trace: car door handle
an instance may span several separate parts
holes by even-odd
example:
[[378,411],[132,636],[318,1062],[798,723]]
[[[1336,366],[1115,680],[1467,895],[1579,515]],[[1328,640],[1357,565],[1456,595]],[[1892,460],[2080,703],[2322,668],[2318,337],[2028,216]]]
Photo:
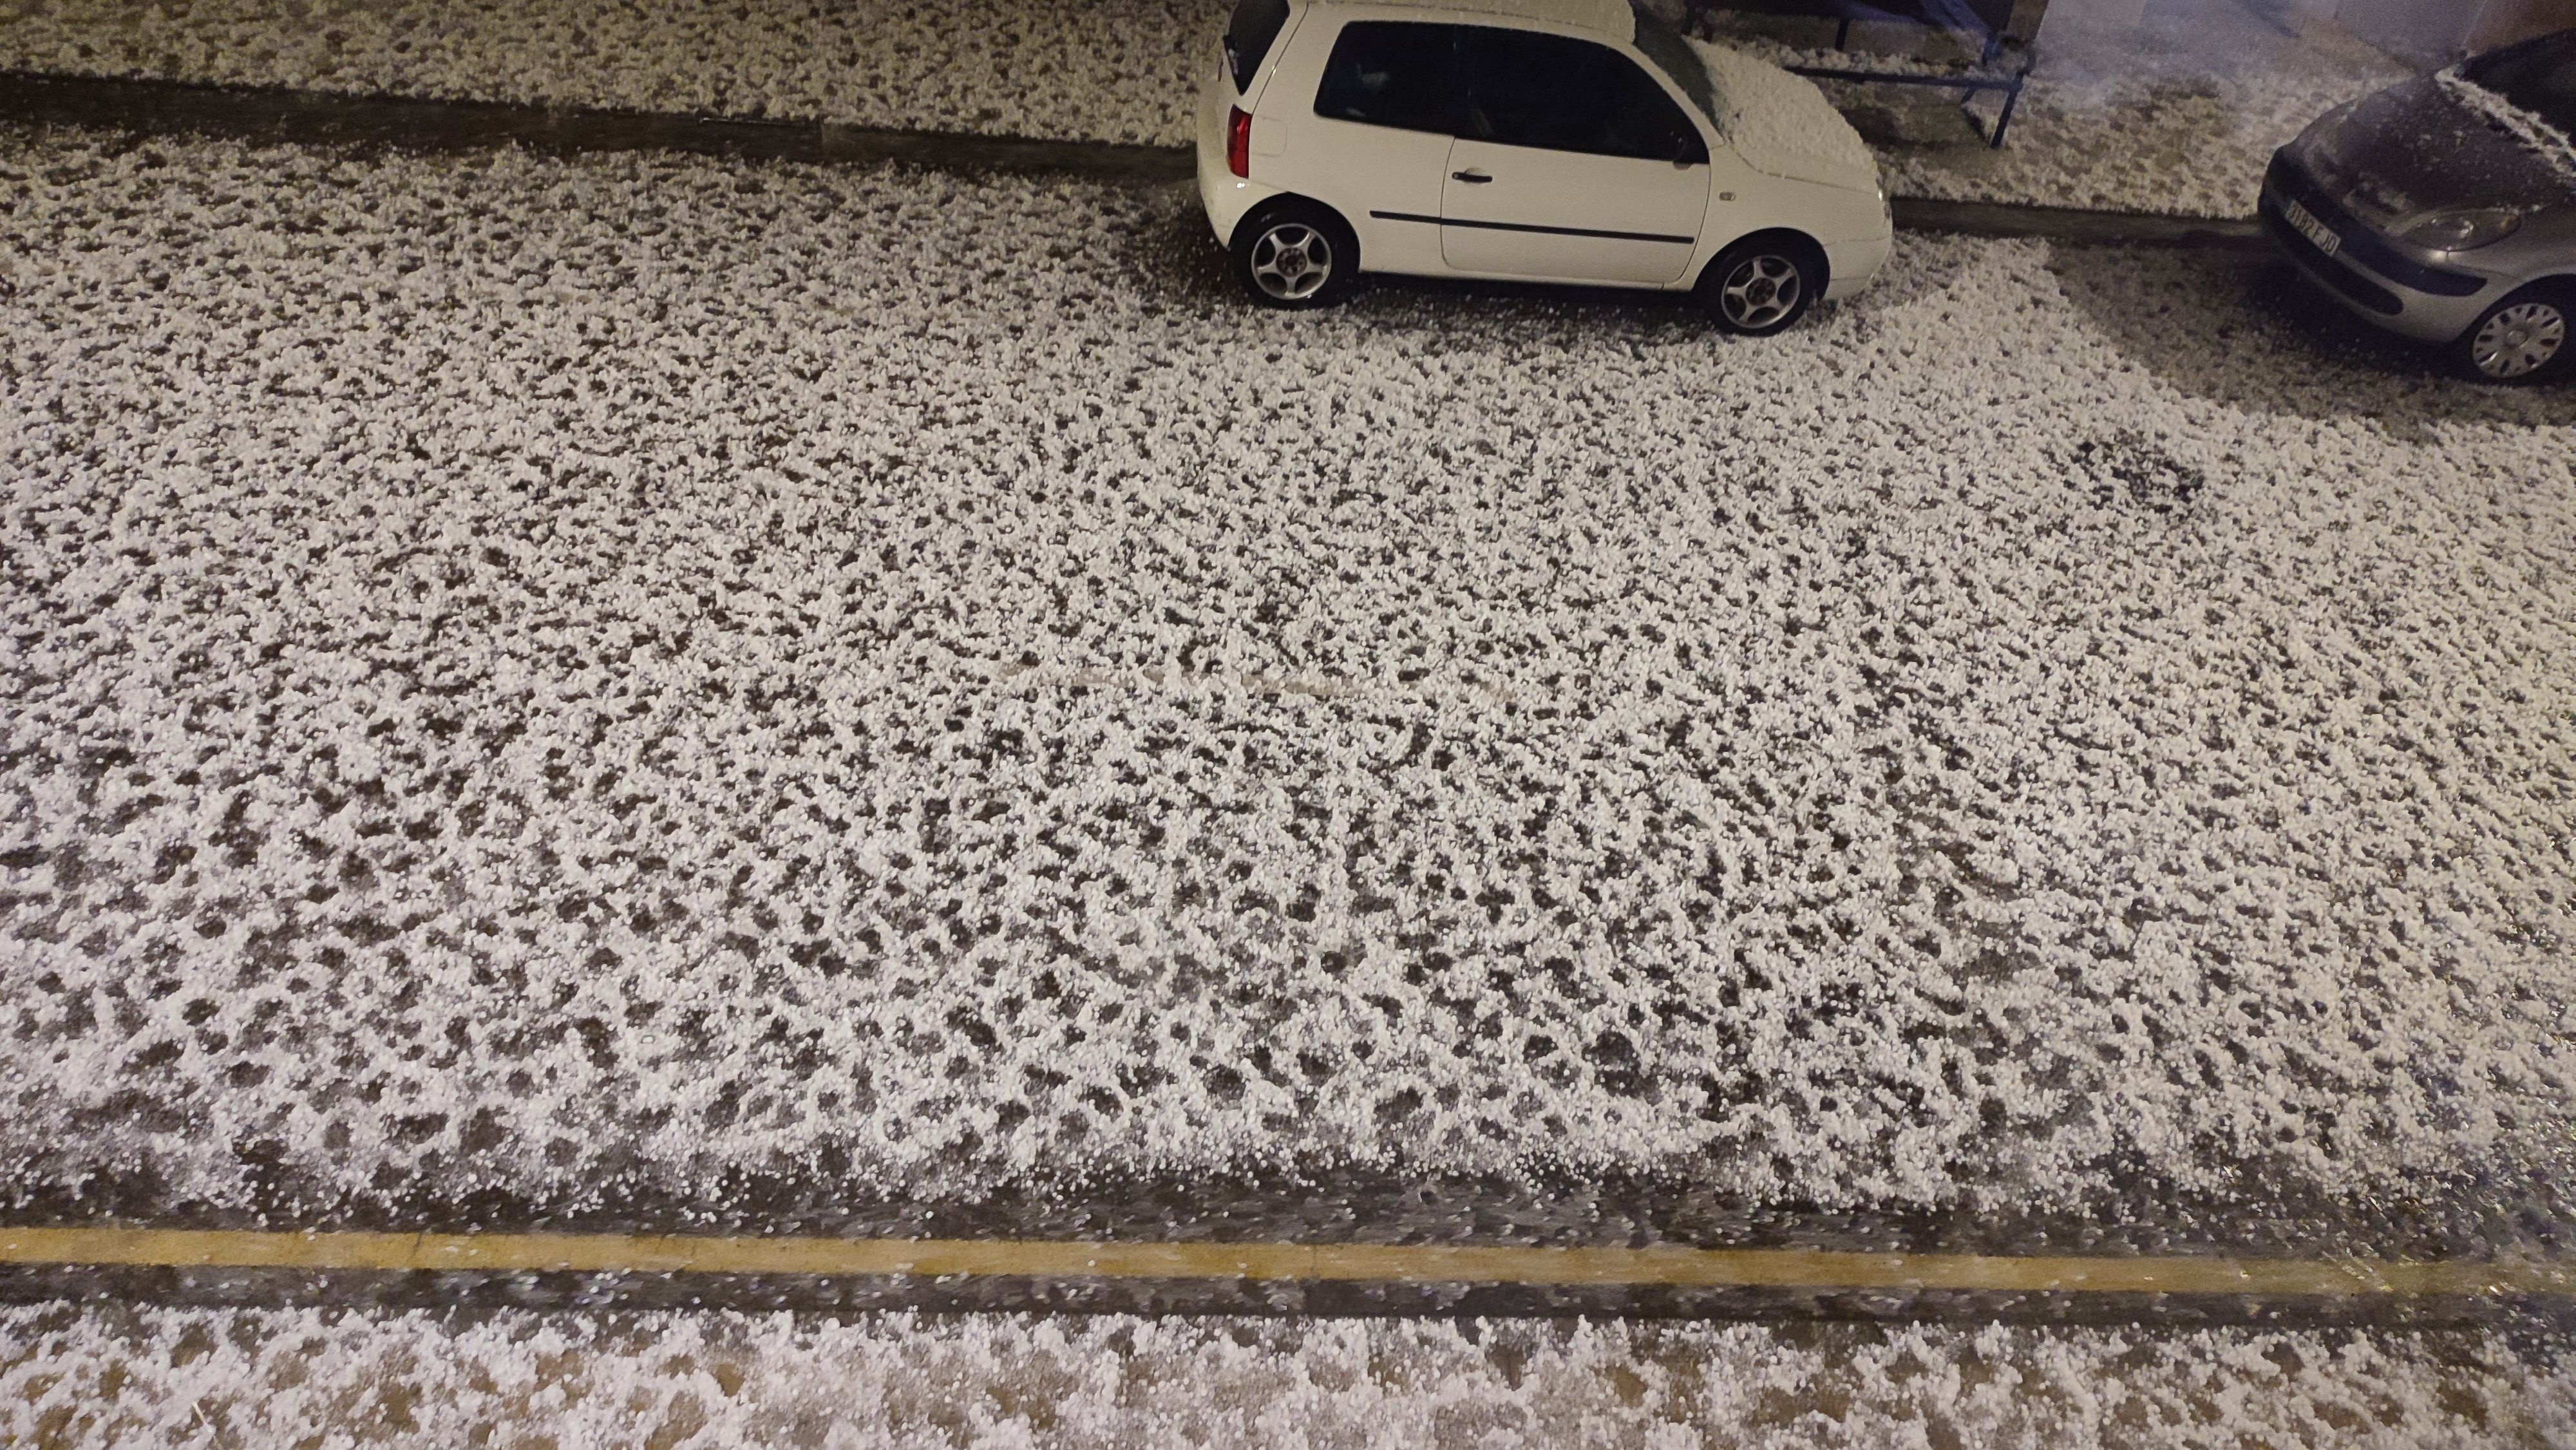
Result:
[[1463,170],[1452,173],[1452,179],[1469,184],[1486,184],[1494,179],[1488,174],[1474,170]]

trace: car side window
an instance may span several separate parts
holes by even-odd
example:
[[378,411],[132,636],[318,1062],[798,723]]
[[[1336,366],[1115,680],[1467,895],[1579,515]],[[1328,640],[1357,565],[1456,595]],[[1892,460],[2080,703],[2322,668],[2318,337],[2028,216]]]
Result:
[[1316,97],[1315,110],[1318,116],[1402,129],[1457,134],[1460,111],[1455,76],[1455,35],[1459,27],[1435,23],[1367,21],[1346,24],[1337,39]]
[[1602,155],[1699,163],[1708,160],[1704,141],[1666,92],[1629,59],[1603,45],[1562,36],[1487,27],[1459,27],[1458,82],[1465,101],[1465,135],[1501,144]]

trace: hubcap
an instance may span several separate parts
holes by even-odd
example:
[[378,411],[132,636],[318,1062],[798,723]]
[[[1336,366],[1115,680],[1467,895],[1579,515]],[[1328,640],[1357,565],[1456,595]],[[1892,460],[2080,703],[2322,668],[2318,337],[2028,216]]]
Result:
[[1741,328],[1757,330],[1777,323],[1797,306],[1801,296],[1802,280],[1794,263],[1777,255],[1761,255],[1748,258],[1728,274],[1720,290],[1720,306],[1727,321]]
[[1258,238],[1252,250],[1250,270],[1254,281],[1266,295],[1285,301],[1305,300],[1319,291],[1331,275],[1333,260],[1329,241],[1317,230],[1302,223],[1284,222],[1270,228]]
[[2558,306],[2534,300],[2503,308],[2485,322],[2472,342],[2471,358],[2480,373],[2490,378],[2509,379],[2526,375],[2550,363],[2566,344],[2567,318]]

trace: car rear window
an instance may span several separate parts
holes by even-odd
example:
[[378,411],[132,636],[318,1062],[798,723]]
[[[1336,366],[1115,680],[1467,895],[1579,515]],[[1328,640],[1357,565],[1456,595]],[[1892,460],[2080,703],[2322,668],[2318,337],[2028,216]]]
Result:
[[2521,109],[2536,114],[2561,131],[2576,132],[2576,31],[2566,31],[2490,52],[2469,62],[2463,69],[2466,77],[2477,85],[2502,96]]
[[1337,39],[1317,95],[1315,110],[1319,116],[1402,129],[1457,134],[1460,112],[1455,75],[1456,26],[1435,23],[1370,21],[1347,23]]
[[1237,93],[1245,92],[1288,19],[1289,11],[1287,0],[1237,0],[1224,41],[1228,65]]

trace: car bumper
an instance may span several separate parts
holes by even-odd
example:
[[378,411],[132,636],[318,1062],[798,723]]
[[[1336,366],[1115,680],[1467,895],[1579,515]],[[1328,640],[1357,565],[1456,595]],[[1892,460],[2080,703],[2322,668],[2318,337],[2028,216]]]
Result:
[[1279,189],[1232,176],[1226,165],[1221,139],[1212,151],[1203,141],[1199,149],[1197,179],[1202,205],[1216,237],[1220,243],[1230,245],[1233,231],[1244,215],[1260,202],[1281,193]]
[[1865,288],[1883,267],[1892,250],[1892,232],[1882,232],[1874,235],[1827,245],[1828,279],[1824,300],[1841,300]]
[[1196,117],[1196,179],[1205,213],[1220,244],[1230,244],[1234,228],[1255,204],[1278,193],[1278,189],[1233,176],[1226,165],[1226,117],[1234,102],[1234,93],[1221,61],[1202,82]]
[[[2355,314],[2389,331],[2427,343],[2449,343],[2464,334],[2487,308],[2516,285],[2514,280],[2463,268],[2448,259],[2409,248],[2374,230],[2327,197],[2286,149],[2275,156],[2265,179],[2257,210],[2262,225],[2301,270]],[[2334,238],[2331,250],[2292,221],[2290,209],[2295,204]]]

